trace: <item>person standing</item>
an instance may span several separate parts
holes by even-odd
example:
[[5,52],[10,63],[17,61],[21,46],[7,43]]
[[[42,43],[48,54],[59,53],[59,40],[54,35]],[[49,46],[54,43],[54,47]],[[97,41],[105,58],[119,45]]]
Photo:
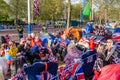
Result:
[[85,27],[86,32],[87,34],[92,33],[93,33],[94,29],[93,24],[93,20],[89,22],[88,22]]
[[23,30],[22,26],[18,26],[17,29],[19,36],[20,39],[23,38]]
[[47,28],[44,24],[42,27],[43,32],[47,32]]

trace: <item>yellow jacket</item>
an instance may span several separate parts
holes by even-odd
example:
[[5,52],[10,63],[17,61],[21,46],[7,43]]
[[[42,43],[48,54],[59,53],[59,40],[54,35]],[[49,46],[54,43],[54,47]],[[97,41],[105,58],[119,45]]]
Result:
[[10,55],[14,57],[15,57],[18,51],[18,48],[16,46],[12,46],[8,52],[9,54]]

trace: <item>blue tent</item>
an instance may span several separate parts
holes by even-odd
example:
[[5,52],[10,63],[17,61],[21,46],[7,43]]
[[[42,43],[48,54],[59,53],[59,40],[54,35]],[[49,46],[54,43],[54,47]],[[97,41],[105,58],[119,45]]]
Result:
[[54,40],[56,37],[53,35],[48,35],[46,36],[40,36],[40,38],[43,42],[44,39],[49,39],[47,40],[51,39]]
[[43,41],[45,39],[49,40],[51,37],[49,36],[40,36],[40,39]]
[[53,35],[47,35],[45,36],[40,36],[40,38],[43,42],[42,46],[43,45],[44,47],[47,42],[48,44],[48,40],[51,39],[52,41],[53,42],[56,37]]

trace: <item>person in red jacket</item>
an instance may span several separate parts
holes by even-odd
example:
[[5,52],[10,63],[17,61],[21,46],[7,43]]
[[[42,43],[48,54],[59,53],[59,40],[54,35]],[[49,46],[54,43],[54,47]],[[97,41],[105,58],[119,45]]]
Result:
[[39,46],[41,49],[42,45],[42,41],[37,35],[35,38],[35,45]]

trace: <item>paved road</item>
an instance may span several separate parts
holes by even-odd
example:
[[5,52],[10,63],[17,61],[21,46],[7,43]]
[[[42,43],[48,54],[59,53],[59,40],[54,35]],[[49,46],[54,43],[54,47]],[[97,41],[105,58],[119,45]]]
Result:
[[[19,40],[17,30],[16,29],[10,30],[11,29],[7,30],[0,30],[0,36],[2,36],[9,35],[12,40],[14,41],[18,41]],[[55,33],[61,31],[65,30],[63,29],[65,28],[48,28],[48,32],[54,33],[53,32]],[[31,31],[37,33],[39,35],[41,30],[43,29],[40,28],[35,28]],[[26,38],[27,34],[27,29],[24,29],[24,35]],[[0,41],[1,43],[1,38]]]

